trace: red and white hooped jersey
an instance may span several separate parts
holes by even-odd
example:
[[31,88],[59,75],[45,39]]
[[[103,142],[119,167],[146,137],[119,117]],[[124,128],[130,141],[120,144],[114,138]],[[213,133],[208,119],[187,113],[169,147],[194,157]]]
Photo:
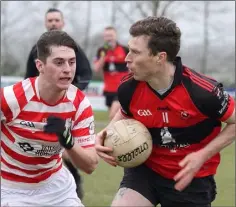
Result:
[[63,150],[58,141],[56,135],[44,133],[43,128],[49,115],[57,116],[66,120],[66,126],[71,128],[72,135],[81,147],[93,147],[95,143],[94,118],[90,102],[81,91],[71,84],[64,97],[54,105],[49,105],[40,99],[38,87],[38,78],[30,78],[11,86],[5,87],[1,89],[1,178],[6,181],[12,181],[18,183],[39,183],[45,180],[62,168],[62,154]]

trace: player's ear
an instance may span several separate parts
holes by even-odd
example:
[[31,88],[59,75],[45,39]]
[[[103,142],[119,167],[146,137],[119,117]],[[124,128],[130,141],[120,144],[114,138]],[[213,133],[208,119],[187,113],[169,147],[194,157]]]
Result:
[[157,64],[160,64],[165,62],[166,60],[167,62],[167,53],[165,52],[159,52],[156,56],[156,60]]
[[36,68],[38,69],[39,73],[42,73],[43,75],[44,71],[44,66],[43,68],[44,64],[41,60],[37,59],[35,60]]

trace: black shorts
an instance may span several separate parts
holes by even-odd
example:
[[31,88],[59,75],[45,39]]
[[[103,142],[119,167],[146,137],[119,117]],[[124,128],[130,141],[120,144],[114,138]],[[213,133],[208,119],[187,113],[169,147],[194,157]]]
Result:
[[113,92],[104,92],[106,106],[108,107],[112,107],[111,106],[113,102],[113,101],[117,101],[118,100],[118,96],[117,93]]
[[167,179],[161,176],[144,165],[142,165],[135,168],[125,169],[124,174],[123,180],[121,181],[120,188],[124,187],[132,189],[138,192],[146,198],[155,206],[159,204],[163,207],[211,207],[211,202],[215,199],[216,193],[216,184],[213,176],[209,176],[202,178],[195,178],[192,182],[184,191],[180,192],[174,189],[175,181],[170,179]]

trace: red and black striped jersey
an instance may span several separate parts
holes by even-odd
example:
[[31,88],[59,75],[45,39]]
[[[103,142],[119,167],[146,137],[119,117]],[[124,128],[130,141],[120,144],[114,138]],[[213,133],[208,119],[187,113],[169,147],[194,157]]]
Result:
[[[125,58],[128,53],[128,48],[122,45],[118,44],[117,45],[114,50],[110,49],[105,51],[105,62],[103,70],[104,78],[104,91],[107,92],[114,92],[116,93],[121,80],[124,76],[128,74],[128,69],[126,66]],[[104,52],[104,48],[100,47],[102,48],[98,48],[96,60],[100,58],[102,52]]]
[[[180,169],[178,163],[188,154],[204,147],[220,133],[221,129],[221,121],[227,120],[232,114],[235,108],[234,99],[225,92],[223,85],[215,80],[197,72],[181,64],[181,57],[177,57],[175,62],[176,68],[174,80],[170,89],[161,95],[151,88],[147,82],[137,81],[131,76],[129,78],[125,78],[119,87],[118,92],[119,101],[122,107],[121,111],[125,116],[133,118],[143,123],[148,129],[152,135],[154,147],[151,155],[145,164],[152,169],[163,176],[171,179],[177,174]],[[220,156],[218,153],[206,162],[196,176],[199,177],[215,174],[217,168],[220,161]]]

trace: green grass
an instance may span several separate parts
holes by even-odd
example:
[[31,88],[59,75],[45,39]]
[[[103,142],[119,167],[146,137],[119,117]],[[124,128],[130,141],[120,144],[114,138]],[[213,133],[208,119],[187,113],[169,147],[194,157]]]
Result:
[[[118,167],[114,168],[105,163],[101,160],[98,167],[92,175],[84,175],[84,189],[85,193],[84,202],[85,206],[109,206],[118,188],[121,179],[123,174],[122,168]],[[216,177],[217,187],[218,191],[216,199],[212,206],[235,206],[235,146],[234,144],[226,148],[222,153],[222,159]],[[95,112],[95,120],[98,122],[107,122],[108,113],[100,112]],[[101,130],[101,126],[97,127],[97,131]]]

